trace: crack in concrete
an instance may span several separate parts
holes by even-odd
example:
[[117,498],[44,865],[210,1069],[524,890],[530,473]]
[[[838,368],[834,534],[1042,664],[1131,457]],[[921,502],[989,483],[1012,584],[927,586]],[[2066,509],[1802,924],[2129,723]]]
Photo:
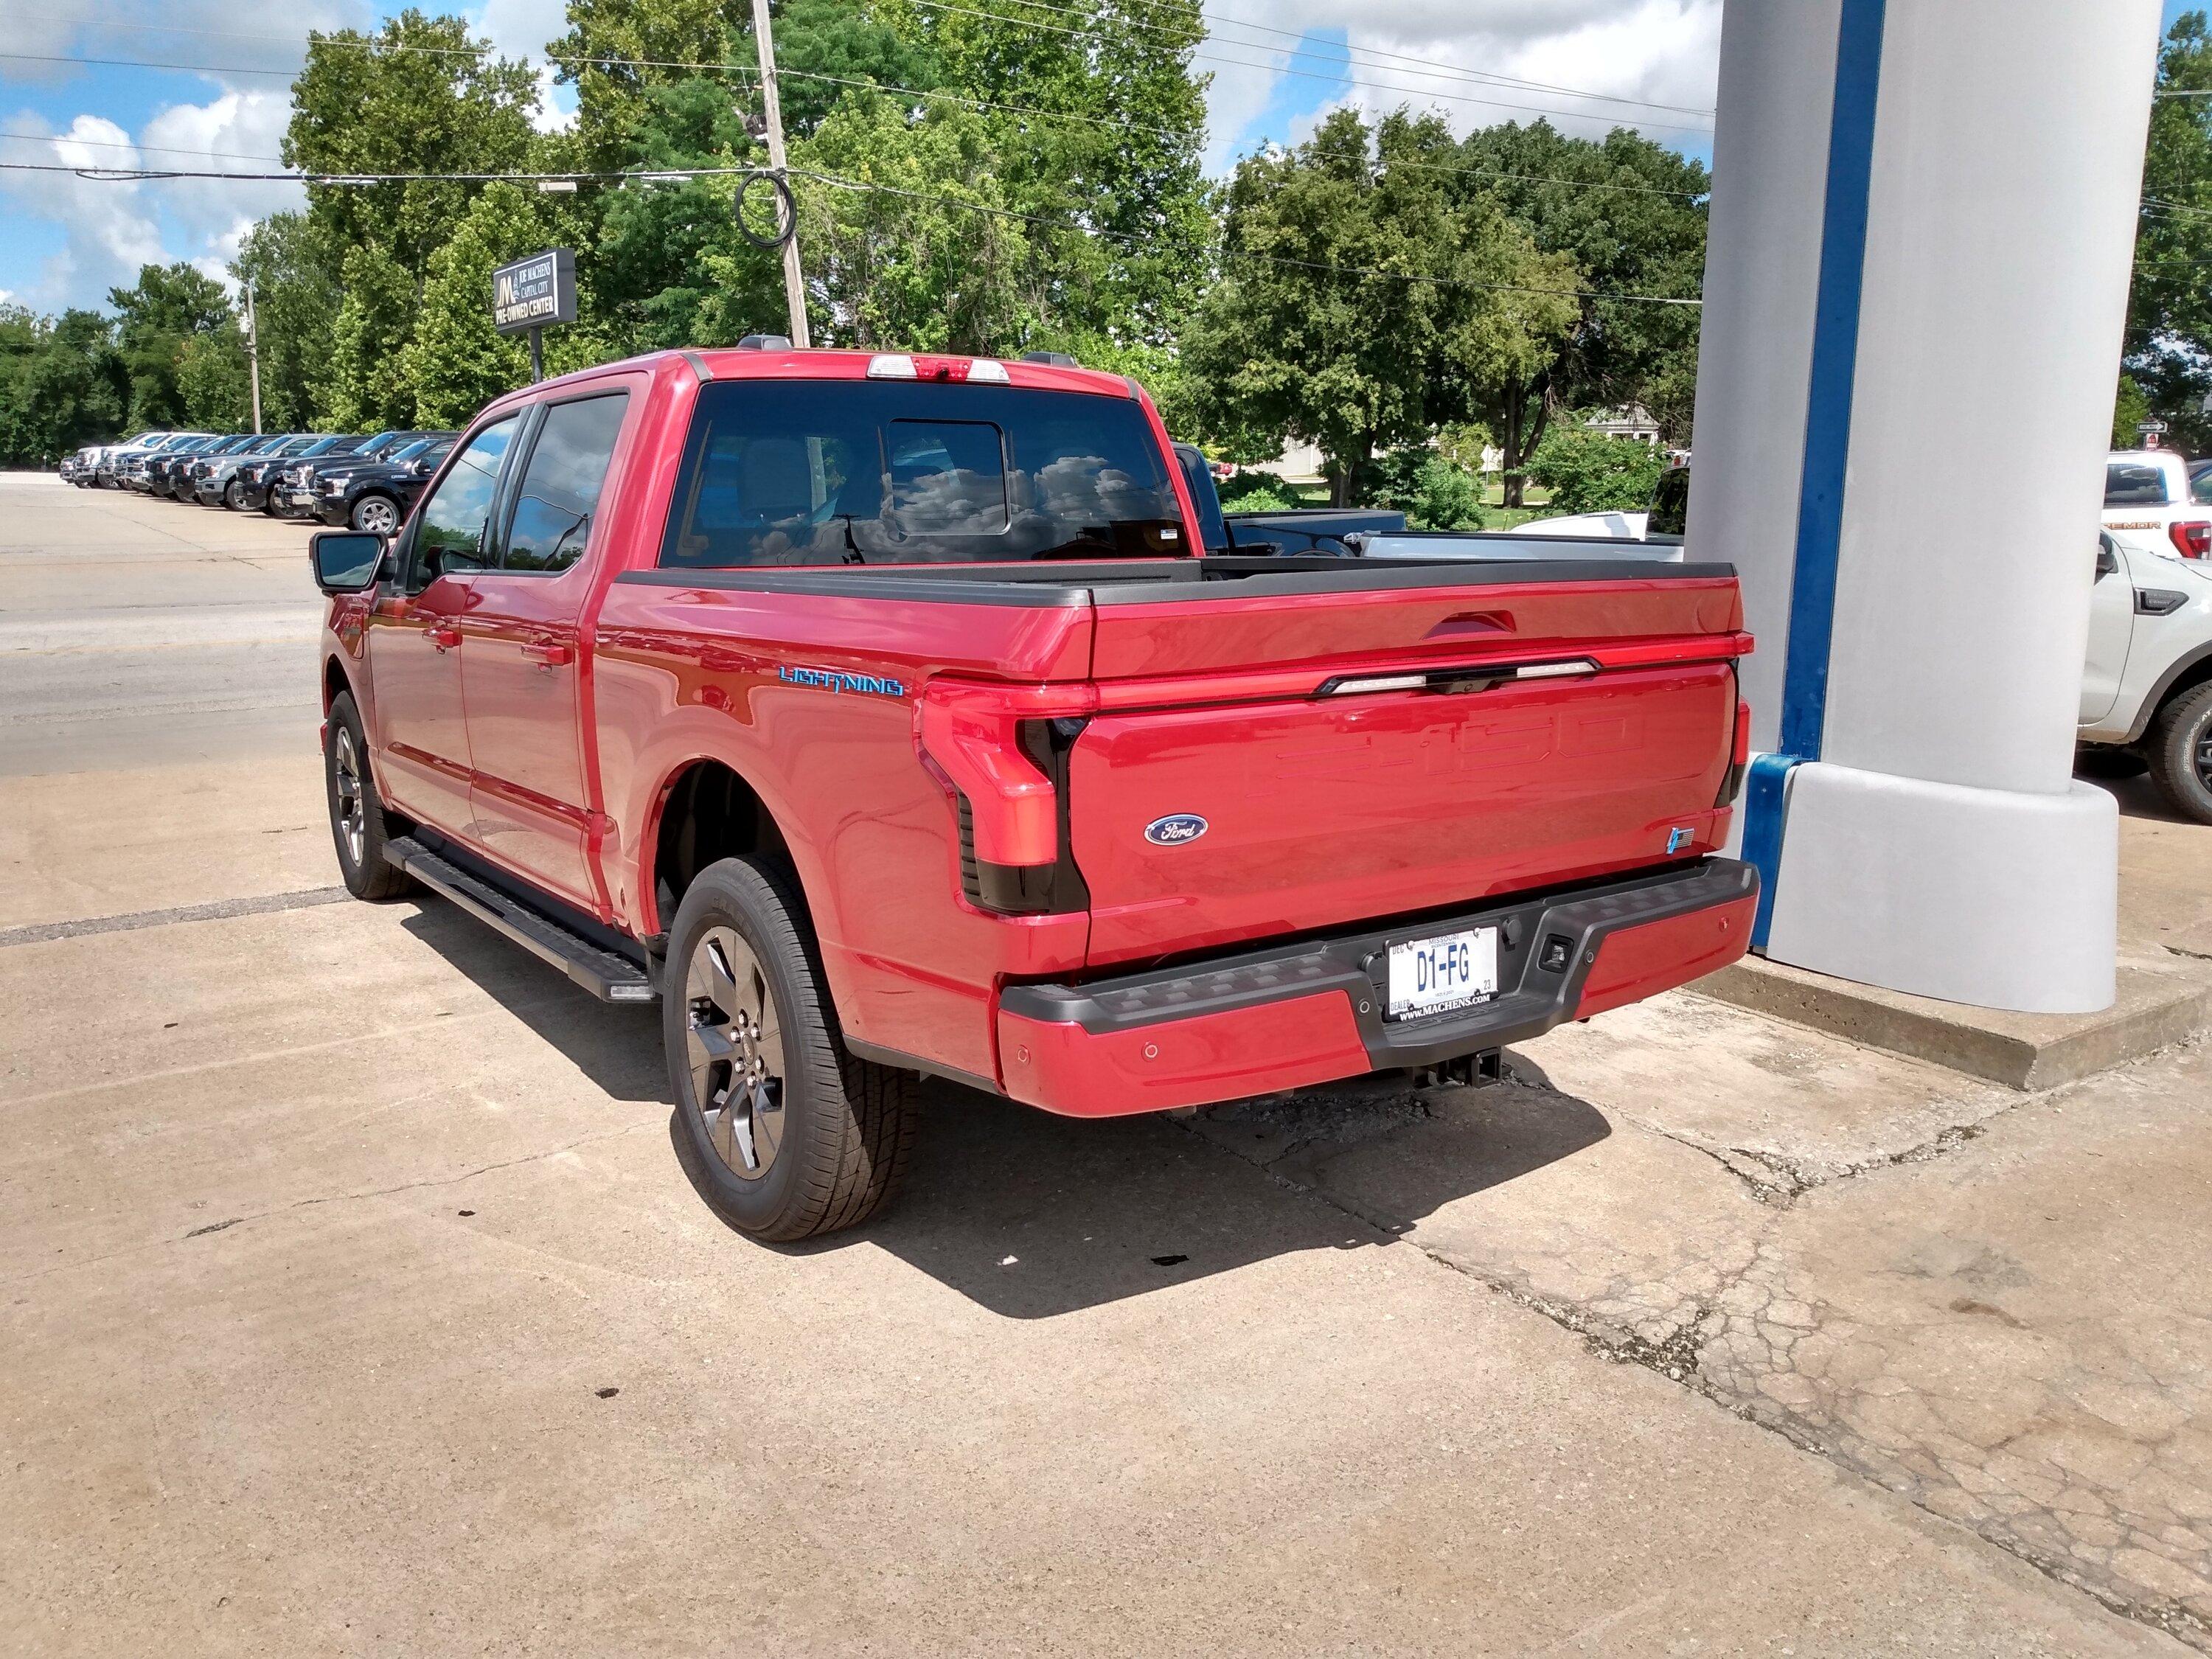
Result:
[[[1330,1188],[1316,1152],[1394,1137],[1436,1115],[1417,1097],[1395,1120],[1344,1137],[1319,1122],[1269,1153],[1220,1141],[1286,1189],[1319,1200],[1389,1239],[1413,1243],[1424,1258],[1577,1335],[1595,1357],[1645,1368],[1725,1411],[1973,1534],[2120,1616],[2212,1652],[2212,1596],[2184,1595],[2191,1582],[2212,1577],[2212,1500],[2195,1497],[2180,1467],[2166,1480],[2166,1504],[2146,1506],[2138,1491],[2100,1485],[2091,1472],[2051,1461],[2065,1452],[2013,1450],[2027,1427],[1982,1448],[1942,1423],[1943,1407],[1970,1413],[1976,1401],[1945,1400],[1924,1378],[1867,1356],[1888,1334],[1852,1327],[1826,1304],[1790,1295],[1790,1262],[1775,1241],[1754,1238],[1750,1258],[1694,1294],[1618,1278],[1587,1297],[1569,1301],[1407,1237],[1413,1224]],[[1880,1170],[1944,1158],[1981,1136],[1991,1119],[2067,1092],[2062,1089],[2021,1096],[1979,1120],[1947,1125],[1913,1146],[1828,1170],[1813,1170],[1751,1148],[1716,1146],[1626,1117],[1617,1121],[1700,1153],[1717,1164],[1776,1219],[1805,1194]],[[1905,1423],[1881,1442],[1861,1431],[1854,1416],[1904,1398],[1931,1419]],[[1967,1298],[1952,1312],[1987,1312],[2011,1329],[2021,1325],[1993,1304]],[[2055,1407],[2043,1437],[2063,1436],[2070,1422]],[[1905,1356],[1927,1335],[1908,1328]],[[1515,1077],[1506,1087],[1550,1087]],[[1985,1265],[1993,1282],[2002,1279],[2003,1264]],[[2083,1394],[2107,1379],[2082,1378]],[[2146,1385],[2172,1391],[2147,1373]]]

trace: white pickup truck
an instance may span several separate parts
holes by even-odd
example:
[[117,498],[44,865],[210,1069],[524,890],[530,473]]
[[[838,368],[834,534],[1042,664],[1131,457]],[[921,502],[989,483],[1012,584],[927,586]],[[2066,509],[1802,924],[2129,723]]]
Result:
[[2102,526],[2122,548],[2173,558],[2202,559],[2212,557],[2212,470],[2203,470],[2193,478],[2191,463],[2179,452],[2161,449],[2114,452],[2109,456]]
[[2077,734],[2080,770],[2106,776],[2127,775],[2146,769],[2174,810],[2198,822],[2212,823],[2212,562],[2126,545],[2109,530],[2100,537]]

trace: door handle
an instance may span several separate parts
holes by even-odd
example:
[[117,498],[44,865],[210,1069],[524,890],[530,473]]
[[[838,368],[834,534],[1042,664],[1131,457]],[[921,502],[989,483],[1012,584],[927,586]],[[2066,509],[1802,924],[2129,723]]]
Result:
[[441,653],[458,647],[461,641],[462,635],[457,627],[433,623],[425,627],[424,636],[432,646]]
[[526,643],[522,647],[523,655],[545,668],[565,666],[572,661],[572,649],[568,644],[558,642]]

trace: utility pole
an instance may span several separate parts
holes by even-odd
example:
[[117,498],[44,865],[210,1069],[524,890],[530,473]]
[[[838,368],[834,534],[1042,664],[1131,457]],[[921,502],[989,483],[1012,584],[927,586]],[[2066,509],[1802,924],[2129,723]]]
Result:
[[[752,12],[761,75],[766,135],[771,169],[788,196],[789,188],[768,0],[752,0]],[[790,337],[795,348],[808,349],[811,344],[805,301],[804,283],[798,248],[795,198],[792,198],[792,218],[781,250]]]
[[263,430],[261,393],[258,370],[258,340],[252,289],[249,282],[245,284],[246,324],[245,342],[250,372],[253,428],[254,433],[258,434]]

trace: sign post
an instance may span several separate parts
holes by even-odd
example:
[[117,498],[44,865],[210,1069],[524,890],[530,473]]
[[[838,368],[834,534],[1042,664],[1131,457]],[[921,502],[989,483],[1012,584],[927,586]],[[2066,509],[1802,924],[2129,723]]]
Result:
[[495,327],[502,333],[527,333],[533,382],[543,378],[541,331],[544,325],[573,323],[576,315],[573,251],[556,247],[499,267],[493,274]]

